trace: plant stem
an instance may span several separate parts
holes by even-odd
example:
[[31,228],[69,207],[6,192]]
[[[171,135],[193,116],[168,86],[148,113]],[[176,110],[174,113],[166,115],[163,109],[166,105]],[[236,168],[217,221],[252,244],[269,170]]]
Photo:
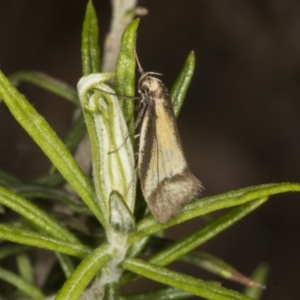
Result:
[[107,35],[105,40],[103,57],[102,68],[102,72],[110,72],[114,70],[116,65],[117,58],[119,51],[120,47],[121,37],[123,33],[129,24],[132,20],[134,16],[135,8],[136,4],[136,0],[111,0],[112,6],[112,20],[111,22],[110,31]]

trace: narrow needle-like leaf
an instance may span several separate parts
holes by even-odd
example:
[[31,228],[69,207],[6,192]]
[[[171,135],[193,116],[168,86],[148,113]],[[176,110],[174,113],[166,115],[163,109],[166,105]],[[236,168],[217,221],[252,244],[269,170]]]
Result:
[[[193,233],[181,240],[173,244],[169,247],[152,257],[148,262],[155,265],[160,266],[165,266],[192,251],[199,246],[217,235],[221,232],[234,224],[245,216],[264,203],[267,199],[266,198],[260,200],[252,201],[243,205],[239,206],[223,216],[211,222],[197,231]],[[136,276],[129,274],[123,278],[122,283],[125,283],[136,279]]]
[[[136,65],[134,51],[135,49],[136,33],[139,23],[139,19],[134,19],[129,25],[122,35],[122,39],[121,43],[120,50],[117,62],[115,80],[115,86],[116,94],[122,96],[122,95],[126,96],[133,97],[135,93],[135,67]],[[129,129],[133,130],[134,108],[134,101],[120,97],[120,105],[125,117],[126,122]]]
[[250,298],[234,291],[229,290],[214,284],[208,283],[201,280],[163,268],[152,265],[138,259],[126,259],[122,265],[124,268],[142,276],[162,283],[191,293],[198,296],[202,297],[206,299],[221,300],[250,300]]
[[242,189],[225,193],[210,197],[203,198],[186,205],[182,210],[181,214],[171,219],[170,221],[163,225],[158,223],[151,217],[146,218],[138,224],[137,231],[130,236],[129,242],[132,243],[150,234],[183,222],[190,219],[215,211],[226,208],[243,204],[253,200],[271,196],[272,195],[289,192],[300,192],[300,184],[296,183],[276,183],[274,184],[266,184],[257,186],[249,187]]
[[236,208],[223,216],[211,222],[194,233],[193,233],[164,250],[159,253],[151,258],[148,262],[160,266],[165,266],[176,260],[178,258],[188,253],[226,229],[244,217],[258,207],[268,200],[265,198],[263,199],[249,202]]
[[[266,263],[262,263],[255,269],[251,277],[252,279],[261,283],[264,284],[266,283],[269,271],[269,267]],[[263,295],[263,291],[261,288],[253,287],[248,287],[246,288],[245,289],[245,294],[250,297],[257,300],[261,299],[262,295]]]
[[29,299],[38,300],[43,300],[45,299],[45,295],[38,289],[33,285],[30,284],[24,280],[22,278],[3,268],[0,268],[0,276],[1,280],[3,280],[18,288],[18,289],[26,294],[31,298]]
[[42,116],[38,114],[31,104],[27,101],[23,95],[19,93],[4,75],[1,71],[0,74],[0,95],[16,119],[44,152],[54,165],[79,195],[99,220],[102,221],[103,217],[94,200],[94,189],[89,179],[82,171],[77,163],[50,126]]
[[25,81],[36,85],[54,94],[58,95],[67,100],[79,106],[79,101],[76,90],[67,84],[63,82],[44,73],[33,71],[22,71],[12,74],[9,78],[11,81],[18,84],[20,80],[21,81]]
[[56,296],[55,300],[69,300],[78,299],[83,292],[86,287],[99,270],[114,254],[114,252],[108,244],[104,244],[96,249],[88,256],[83,260],[64,284],[63,286]]
[[37,247],[59,252],[82,258],[89,254],[91,250],[87,247],[82,245],[64,241],[57,239],[38,233],[23,229],[16,228],[8,225],[0,224],[0,238],[4,240],[10,241],[15,243],[19,243],[25,245]]
[[83,75],[88,75],[92,73],[100,73],[100,53],[98,39],[98,23],[96,13],[92,1],[89,1],[86,10],[82,33],[82,45],[81,49],[82,55],[82,61]]
[[10,208],[18,213],[33,224],[37,226],[41,230],[49,234],[54,237],[62,240],[66,240],[77,243],[80,243],[78,239],[70,232],[66,228],[60,224],[54,219],[42,210],[24,198],[16,194],[5,188],[0,187],[0,203]]
[[171,90],[170,93],[171,99],[172,97],[172,102],[175,115],[178,116],[180,112],[182,106],[184,102],[187,91],[194,73],[195,67],[195,55],[193,51],[192,51],[187,58],[184,65]]

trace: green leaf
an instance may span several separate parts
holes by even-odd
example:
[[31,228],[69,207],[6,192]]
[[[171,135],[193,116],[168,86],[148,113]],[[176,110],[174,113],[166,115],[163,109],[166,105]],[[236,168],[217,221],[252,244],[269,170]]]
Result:
[[60,173],[56,172],[50,174],[46,174],[43,176],[38,177],[32,181],[30,182],[35,185],[35,184],[40,185],[47,186],[51,187],[59,185],[66,182],[64,178]]
[[188,262],[189,263],[202,268],[212,273],[220,276],[229,280],[231,280],[247,286],[256,287],[261,289],[264,288],[261,284],[244,275],[239,272],[233,267],[219,258],[210,254],[205,252],[195,251],[196,252],[186,254],[186,255],[180,258],[180,261]]
[[21,183],[21,181],[17,178],[9,173],[1,169],[0,170],[0,186],[9,187],[11,187],[16,185],[20,185]]
[[31,248],[26,246],[13,244],[8,244],[10,245],[1,246],[0,249],[0,260],[13,255],[20,253],[22,253],[31,249]]
[[162,288],[145,292],[128,295],[125,296],[124,299],[129,300],[147,300],[151,299],[160,300],[173,299],[171,300],[191,298],[192,294],[185,291],[181,290],[171,287],[165,287],[167,288]]
[[124,268],[137,274],[150,279],[185,291],[198,296],[202,297],[206,299],[221,300],[250,300],[251,298],[238,293],[218,286],[214,284],[205,282],[201,280],[163,268],[152,265],[145,262],[141,260],[129,258],[125,260],[122,264]]
[[22,253],[21,253],[17,255],[17,260],[18,268],[22,278],[27,282],[31,284],[34,284],[34,277],[32,265],[29,258],[28,254]]
[[78,239],[64,227],[42,210],[24,198],[16,194],[5,188],[0,187],[0,203],[6,206],[15,211],[40,229],[46,232],[52,236],[62,240],[71,241],[71,242],[80,243]]
[[82,44],[81,48],[82,56],[82,69],[83,75],[88,75],[92,73],[99,73],[101,69],[100,66],[100,52],[98,44],[98,22],[95,10],[92,1],[89,1],[87,5],[83,26],[82,37]]
[[156,222],[152,216],[143,220],[138,224],[137,231],[130,236],[129,241],[130,244],[146,236],[174,225],[179,224],[187,220],[215,211],[226,208],[243,204],[253,200],[271,196],[272,195],[289,192],[300,192],[300,184],[296,183],[276,183],[274,184],[267,184],[250,187],[234,191],[227,192],[222,194],[197,200],[185,206],[182,210],[181,214],[173,218],[165,224],[160,224]]
[[[261,263],[254,271],[251,277],[254,281],[259,282],[263,285],[264,284],[266,283],[269,271],[269,267],[268,264],[264,263]],[[261,299],[263,292],[264,291],[260,288],[254,287],[247,287],[245,290],[245,294],[250,297],[257,300]]]
[[[134,50],[135,52],[136,33],[139,23],[139,19],[134,19],[129,25],[122,35],[122,37],[119,55],[117,61],[115,79],[115,90],[117,95],[130,97],[134,97],[135,91],[135,70],[136,64]],[[134,100],[126,99],[119,97],[120,106],[124,114],[127,125],[129,130],[133,130],[134,116]]]
[[18,85],[20,81],[25,81],[36,85],[42,88],[67,100],[68,100],[74,104],[78,105],[79,101],[76,90],[64,82],[54,78],[44,73],[33,71],[20,71],[9,76],[9,79],[16,85]]
[[38,289],[33,285],[30,284],[18,276],[9,271],[5,270],[4,268],[0,268],[0,279],[14,286],[19,290],[23,292],[28,295],[30,299],[39,300],[43,300],[45,299],[45,295]]
[[44,152],[54,165],[87,205],[98,219],[102,223],[103,218],[94,200],[94,189],[89,179],[82,171],[79,166],[65,146],[42,116],[40,116],[30,103],[25,98],[22,94],[20,94],[4,75],[1,71],[0,73],[0,95],[8,107],[15,118]]
[[68,132],[65,139],[64,138],[64,142],[70,152],[73,152],[77,147],[79,143],[83,138],[86,133],[86,126],[84,120],[83,114],[81,113],[76,119],[72,125],[71,129]]
[[56,257],[57,257],[61,267],[64,273],[66,278],[70,277],[70,276],[73,272],[75,268],[74,269],[74,264],[72,260],[71,260],[69,256],[62,254],[58,252],[56,252]]
[[[16,85],[18,85],[20,81],[26,81],[30,83],[34,84],[55,94],[60,96],[63,98],[68,100],[74,104],[78,105],[79,103],[78,95],[76,90],[67,84],[48,75],[40,72],[32,71],[23,71],[13,74],[8,78]],[[74,122],[71,129],[65,138],[64,142],[70,152],[74,151],[86,132],[86,128],[82,114],[80,114]]]
[[38,233],[29,230],[21,229],[6,225],[0,223],[0,239],[7,240],[12,242],[35,247],[56,251],[81,258],[83,258],[90,253],[90,249],[88,247],[78,244],[67,242],[60,240]]
[[[196,264],[197,266],[197,257],[192,256],[186,255],[192,251],[199,246],[217,235],[226,229],[234,224],[245,216],[264,203],[268,199],[264,198],[264,199],[253,201],[239,206],[233,210],[221,217],[209,223],[195,232],[191,234],[179,241],[173,244],[152,257],[148,262],[154,265],[161,266],[165,266],[178,259],[181,258],[181,260]],[[123,278],[122,283],[125,283],[136,279],[135,275],[129,274]],[[219,266],[218,272],[213,272],[222,275]],[[183,257],[184,255],[188,256]]]
[[106,264],[109,259],[111,259],[114,254],[114,252],[108,244],[104,244],[96,249],[80,263],[72,274],[67,280],[64,284],[61,289],[58,293],[55,300],[68,300],[79,299],[83,292],[86,287],[92,279],[97,273],[101,267]]
[[238,206],[238,207],[221,217],[209,223],[197,231],[187,236],[181,240],[175,243],[171,246],[152,257],[148,262],[159,266],[166,266],[180,257],[190,252],[196,248],[210,239],[214,237],[241,219],[261,205],[266,202],[266,198],[260,200],[252,201],[243,205]]
[[172,88],[170,92],[170,95],[172,100],[174,112],[176,117],[178,116],[184,101],[189,86],[194,73],[195,67],[195,55],[193,51],[192,51],[187,58],[183,67]]
[[[76,150],[79,144],[82,140],[84,137],[86,133],[86,126],[84,120],[83,114],[81,112],[74,121],[71,128],[68,132],[66,136],[63,141],[69,151],[72,153]],[[49,172],[51,174],[48,174],[44,177],[50,176],[55,173],[56,170],[54,166],[52,166]],[[61,183],[65,180],[61,176],[61,181],[58,183]],[[44,180],[40,176],[39,181]]]
[[56,188],[47,187],[39,185],[31,185],[23,185],[19,187],[13,188],[13,191],[19,195],[26,198],[38,198],[48,200],[54,200],[58,201],[62,203],[72,211],[84,214],[91,214],[91,212],[85,204],[81,202],[73,195],[63,190],[60,190]]

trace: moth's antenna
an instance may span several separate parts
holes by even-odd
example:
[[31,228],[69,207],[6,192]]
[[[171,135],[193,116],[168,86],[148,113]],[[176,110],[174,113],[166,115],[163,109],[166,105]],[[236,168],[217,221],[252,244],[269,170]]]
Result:
[[140,62],[137,55],[136,48],[135,46],[134,52],[138,68],[139,71],[142,76],[144,73],[145,73],[142,67],[141,66]]

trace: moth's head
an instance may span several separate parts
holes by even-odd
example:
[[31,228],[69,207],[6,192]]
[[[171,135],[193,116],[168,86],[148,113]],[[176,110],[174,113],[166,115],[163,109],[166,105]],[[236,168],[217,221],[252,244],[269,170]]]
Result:
[[160,85],[161,82],[162,81],[157,78],[150,75],[161,75],[163,74],[152,72],[145,72],[140,78],[138,82],[138,90],[140,94],[148,94],[152,91],[154,91],[158,89]]

